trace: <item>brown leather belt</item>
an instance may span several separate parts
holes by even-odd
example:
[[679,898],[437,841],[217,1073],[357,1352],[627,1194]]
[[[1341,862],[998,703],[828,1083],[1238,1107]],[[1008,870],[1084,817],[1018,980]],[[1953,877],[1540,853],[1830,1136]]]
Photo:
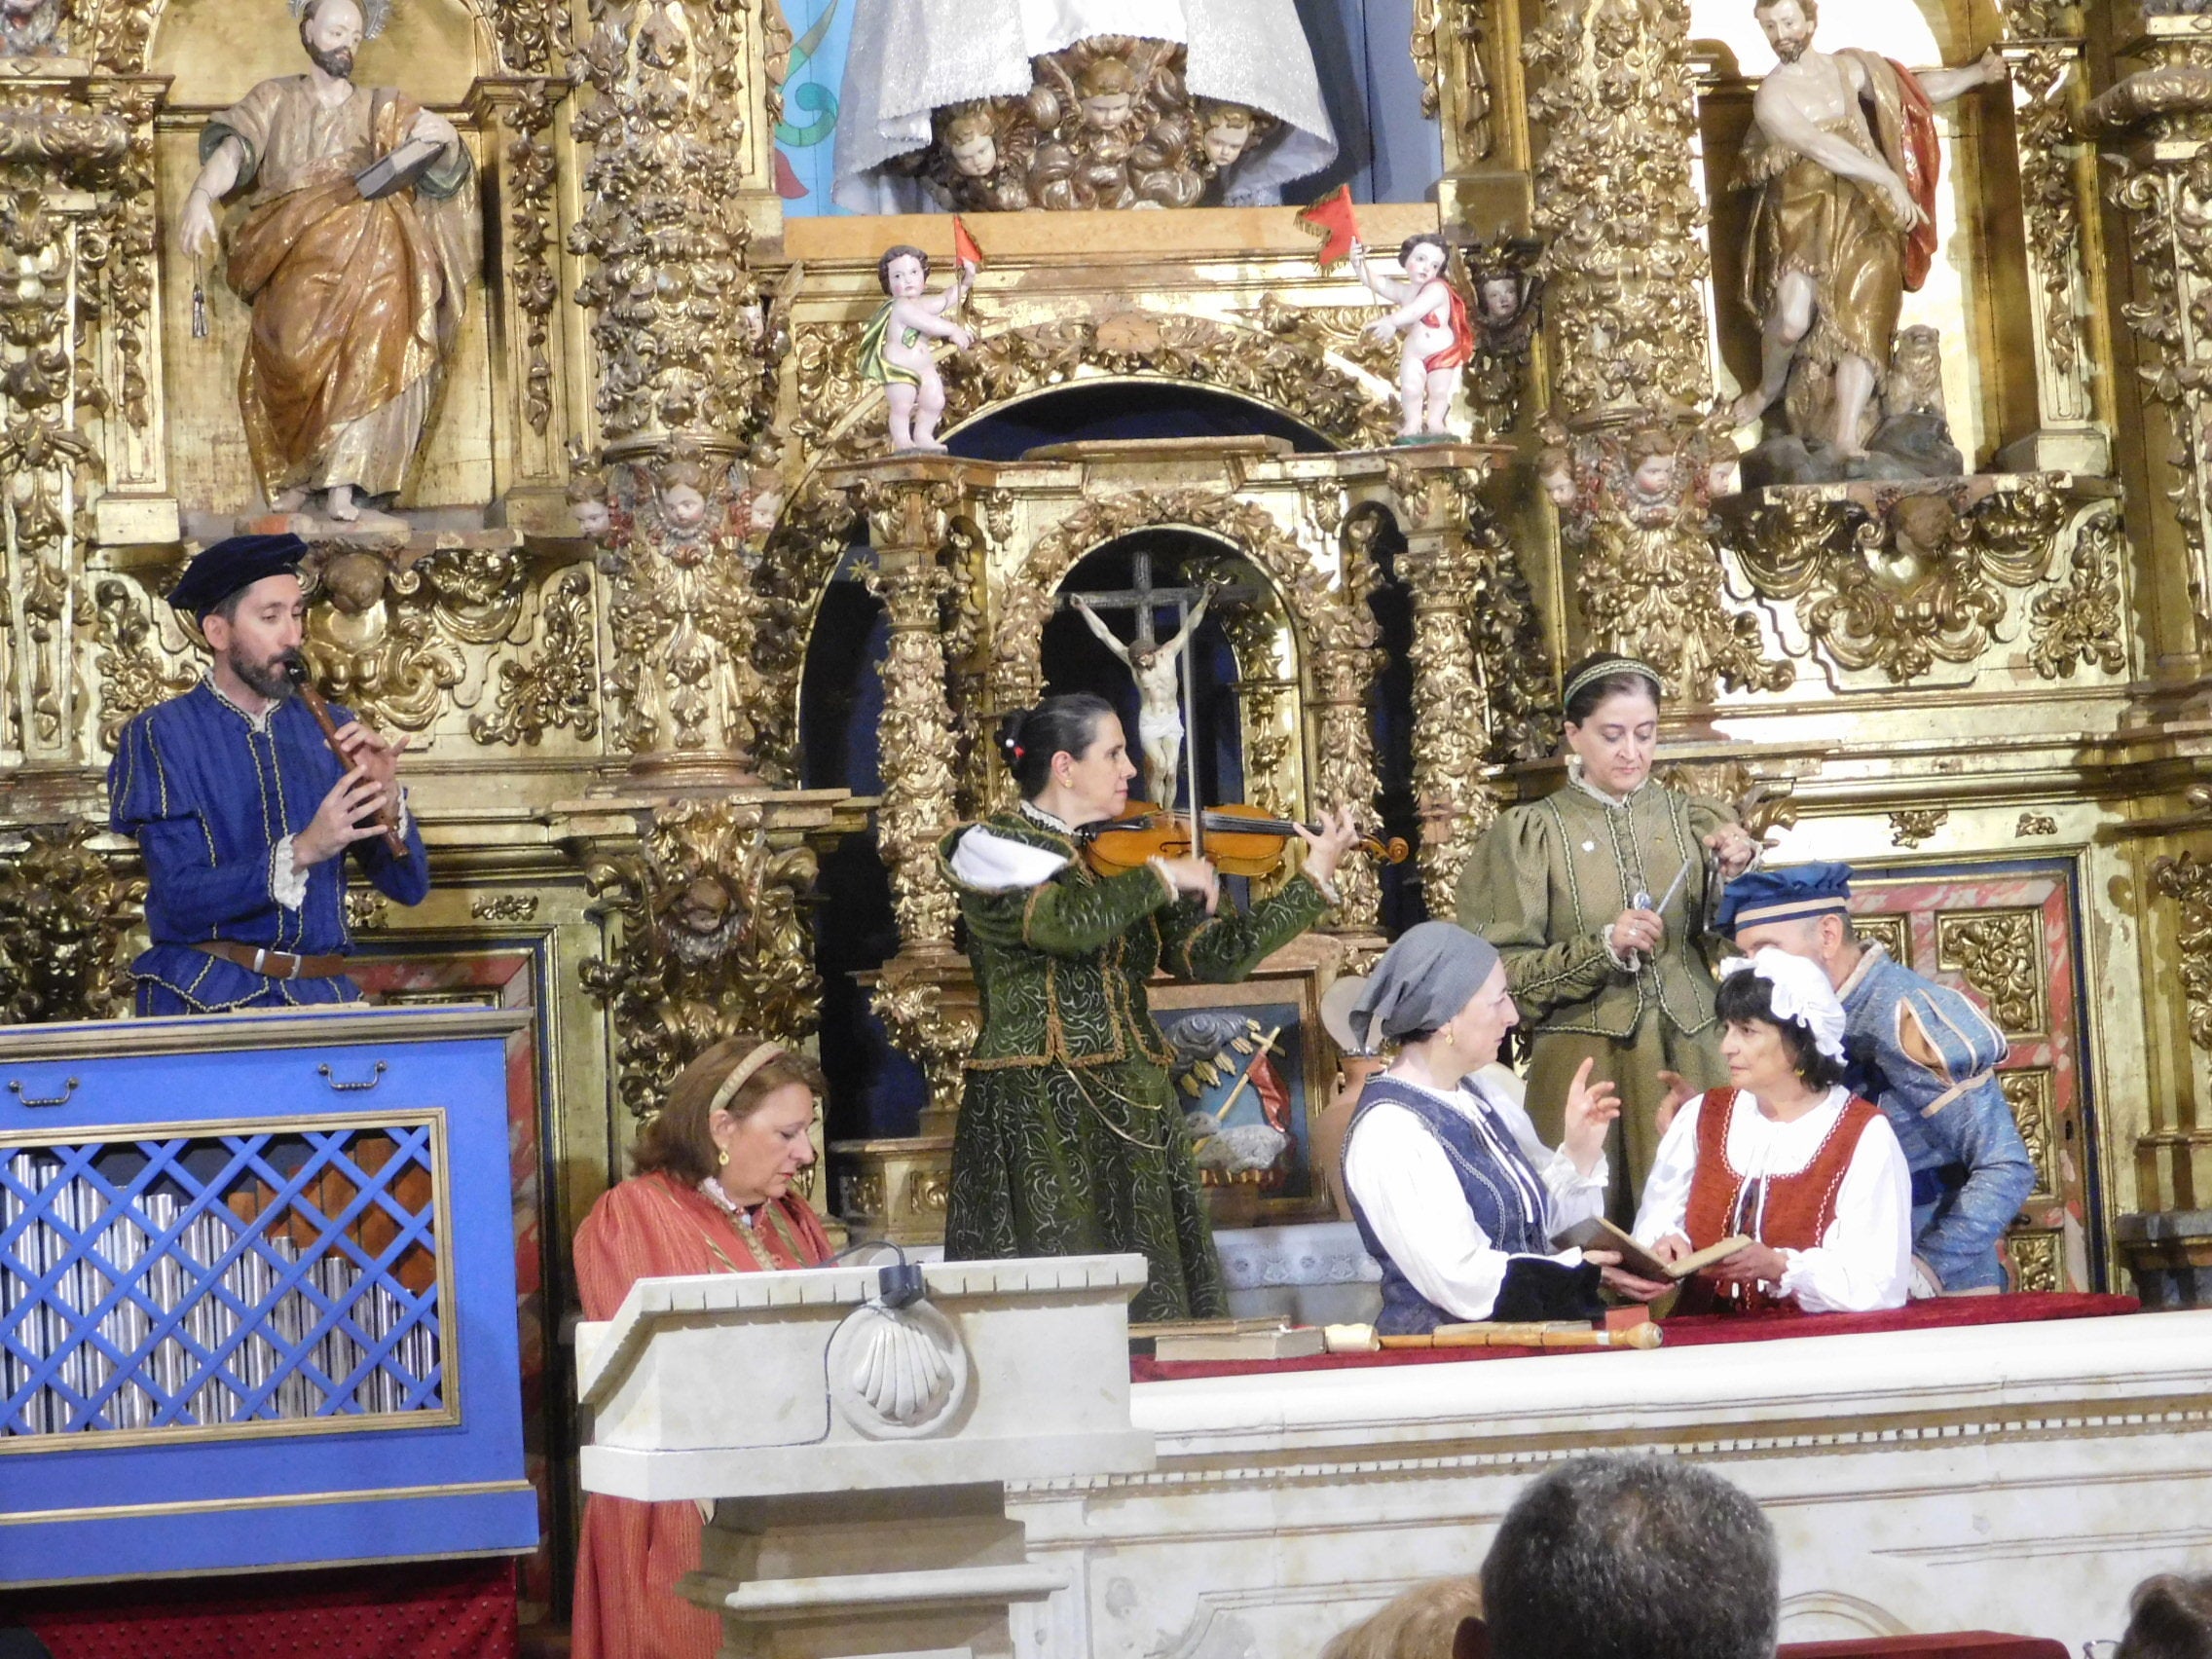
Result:
[[234,963],[252,972],[276,978],[327,977],[341,976],[347,971],[347,957],[335,954],[306,956],[226,940],[196,942],[191,948]]

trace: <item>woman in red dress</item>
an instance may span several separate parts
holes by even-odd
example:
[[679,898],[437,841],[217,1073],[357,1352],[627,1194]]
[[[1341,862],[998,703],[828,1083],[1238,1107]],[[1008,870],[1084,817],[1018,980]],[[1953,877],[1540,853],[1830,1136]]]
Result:
[[[576,1234],[573,1257],[584,1315],[591,1322],[611,1319],[639,1278],[793,1269],[819,1265],[830,1256],[830,1244],[811,1209],[789,1190],[814,1157],[809,1134],[823,1079],[811,1060],[775,1045],[735,1039],[709,1049],[675,1080],[664,1110],[645,1125],[631,1153],[634,1174],[601,1197]],[[576,1568],[571,1651],[574,1659],[711,1659],[720,1643],[719,1620],[676,1594],[679,1578],[700,1567],[702,1520],[691,1502],[651,1504],[595,1493],[587,1500]]]

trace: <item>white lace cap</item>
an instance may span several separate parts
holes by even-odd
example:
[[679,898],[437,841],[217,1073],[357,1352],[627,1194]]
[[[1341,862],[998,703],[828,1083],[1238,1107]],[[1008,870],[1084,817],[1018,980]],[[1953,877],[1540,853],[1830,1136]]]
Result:
[[1735,957],[1722,962],[1718,971],[1722,979],[1747,970],[1770,983],[1770,1003],[1777,1019],[1793,1020],[1808,1029],[1819,1051],[1831,1060],[1842,1061],[1846,1014],[1825,970],[1818,963],[1767,945],[1749,958]]

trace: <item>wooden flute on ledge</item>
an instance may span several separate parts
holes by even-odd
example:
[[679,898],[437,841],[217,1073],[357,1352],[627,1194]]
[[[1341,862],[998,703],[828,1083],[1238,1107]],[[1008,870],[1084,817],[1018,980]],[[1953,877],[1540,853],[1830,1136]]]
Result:
[[[338,730],[327,702],[313,684],[304,662],[295,657],[285,659],[284,671],[313,718],[333,754],[350,770],[355,762],[349,757],[339,741]],[[410,854],[409,844],[398,830],[398,801],[395,797],[387,799],[378,812],[377,820],[384,828],[383,839],[393,856],[404,859]]]

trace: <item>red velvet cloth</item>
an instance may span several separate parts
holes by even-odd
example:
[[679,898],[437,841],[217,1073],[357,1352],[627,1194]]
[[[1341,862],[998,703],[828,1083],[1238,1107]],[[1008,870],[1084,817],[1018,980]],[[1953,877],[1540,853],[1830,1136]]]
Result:
[[518,1645],[514,1562],[500,1559],[416,1563],[373,1567],[80,1586],[13,1594],[0,1603],[0,1628],[14,1623],[32,1630],[56,1659],[239,1659],[313,1654],[319,1659],[515,1659]]
[[1791,1643],[1781,1645],[1777,1659],[2069,1659],[2069,1649],[2060,1641],[1977,1631]]
[[[2041,1293],[1936,1299],[1914,1303],[1900,1309],[1869,1313],[1822,1313],[1716,1314],[1672,1317],[1662,1321],[1667,1346],[1677,1347],[1714,1344],[2106,1316],[2137,1312],[2141,1304],[2132,1296]],[[1290,1360],[1162,1362],[1137,1355],[1130,1360],[1133,1382],[1154,1382],[1410,1364],[1453,1363],[1553,1353],[1629,1351],[1605,1349],[1544,1350],[1522,1347],[1392,1349],[1371,1354],[1323,1355]]]

